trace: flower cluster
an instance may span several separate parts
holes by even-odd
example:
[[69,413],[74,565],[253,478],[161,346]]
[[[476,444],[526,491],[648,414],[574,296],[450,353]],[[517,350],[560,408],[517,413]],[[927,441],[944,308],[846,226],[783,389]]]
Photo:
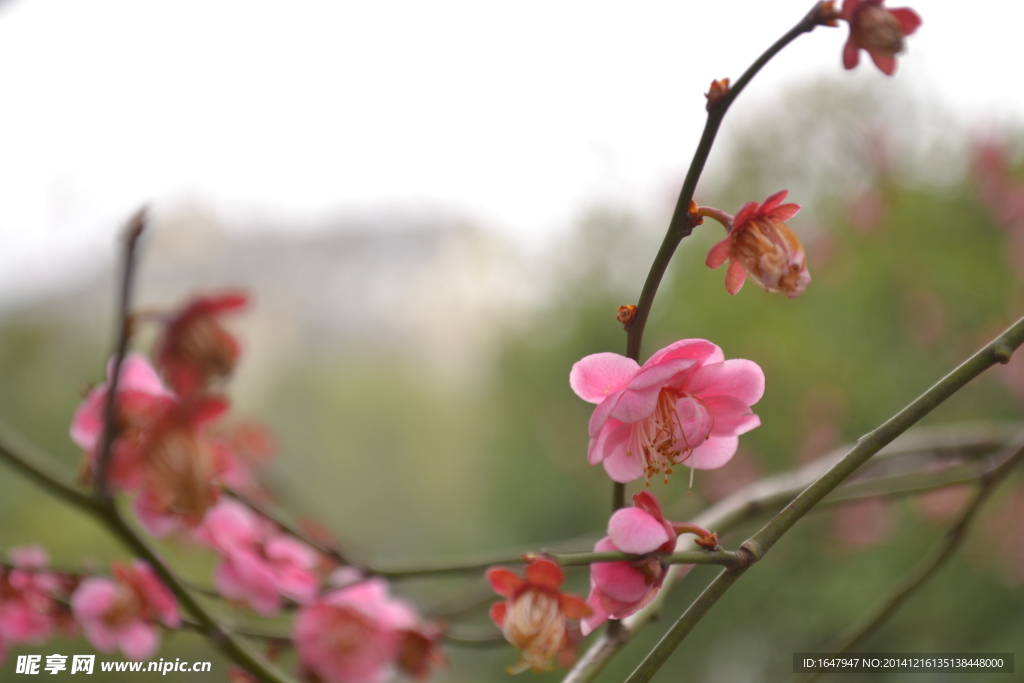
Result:
[[63,606],[67,596],[77,583],[75,578],[47,571],[48,557],[42,547],[13,547],[8,554],[9,563],[0,563],[0,664],[4,661],[8,648],[18,645],[40,645],[60,631],[70,635],[74,632],[74,623]]

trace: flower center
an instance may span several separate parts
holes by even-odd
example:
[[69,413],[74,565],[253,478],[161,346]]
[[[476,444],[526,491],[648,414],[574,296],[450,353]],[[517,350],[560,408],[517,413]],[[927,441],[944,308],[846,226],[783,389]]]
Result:
[[542,590],[528,589],[515,599],[510,606],[504,624],[504,632],[507,640],[521,650],[524,658],[534,669],[546,670],[551,668],[551,660],[561,649],[566,639],[565,618],[561,613],[557,595]]
[[885,9],[877,5],[868,5],[861,6],[856,17],[855,40],[859,47],[871,50],[877,50],[891,56],[903,52],[903,41],[904,35],[897,19]]
[[643,458],[644,472],[648,486],[652,475],[663,474],[667,483],[675,465],[684,462],[691,452],[707,439],[713,425],[713,414],[700,399],[679,391],[671,387],[663,387],[659,393],[655,410],[649,417],[634,423],[626,455],[633,456],[638,455]]

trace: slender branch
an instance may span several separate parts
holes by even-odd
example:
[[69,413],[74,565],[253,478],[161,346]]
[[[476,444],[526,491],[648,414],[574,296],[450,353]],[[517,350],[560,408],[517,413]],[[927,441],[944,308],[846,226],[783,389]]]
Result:
[[115,350],[104,410],[104,422],[96,468],[96,494],[102,500],[110,502],[111,496],[107,481],[113,443],[117,433],[116,397],[120,379],[121,367],[127,352],[128,343],[132,332],[130,308],[134,277],[136,248],[138,240],[146,226],[146,208],[142,207],[129,221],[126,227],[122,268],[122,277],[119,297],[117,329],[115,335]]
[[667,233],[652,265],[640,295],[634,320],[627,328],[627,356],[639,362],[644,331],[657,290],[679,243],[692,232],[693,226],[688,221],[688,209],[722,121],[731,105],[762,67],[791,42],[804,33],[812,31],[821,21],[820,7],[822,3],[817,3],[806,16],[759,57],[733,85],[726,95],[716,102],[709,101],[707,118],[704,130],[682,186]]
[[[824,455],[796,470],[775,475],[753,483],[724,498],[695,517],[694,522],[723,534],[755,516],[774,512],[833,466],[853,446],[845,446]],[[986,453],[1004,444],[1022,429],[1021,423],[973,422],[915,429],[899,437],[874,457],[875,463],[902,457],[928,453],[937,455]],[[634,635],[659,614],[678,575],[679,568],[675,566],[669,568],[662,588],[649,605],[625,620],[623,631],[613,637],[606,634],[596,639],[563,679],[563,683],[585,683],[593,680]],[[677,543],[677,552],[696,548],[691,537],[681,537]]]
[[319,552],[335,560],[341,564],[354,567],[367,574],[377,574],[377,572],[368,567],[354,563],[336,547],[327,545],[313,538],[304,532],[296,525],[287,520],[283,516],[272,511],[265,506],[237,491],[227,488],[224,493],[234,498],[258,514],[272,522],[288,534],[308,545]]
[[[966,539],[971,525],[983,505],[1000,484],[1005,480],[1015,466],[1024,460],[1024,437],[1008,448],[1010,454],[985,473],[981,484],[971,501],[931,554],[929,558],[904,578],[897,589],[892,592],[870,616],[834,640],[824,651],[839,654],[850,652],[890,619],[906,602],[909,598],[926,584],[956,552]],[[793,682],[809,683],[818,677],[820,673],[814,672],[801,677],[794,675]]]
[[508,645],[508,643],[501,631],[492,628],[473,633],[454,633],[446,631],[441,635],[445,642],[453,646],[475,648],[487,648],[499,646]]
[[[885,423],[859,440],[856,446],[827,472],[802,492],[764,527],[742,545],[758,561],[801,518],[844,480],[886,445],[987,369],[998,363],[1007,363],[1016,349],[1024,342],[1024,318],[1007,330]],[[731,568],[723,571],[681,616],[625,683],[644,683],[649,680],[707,612],[747,568]]]

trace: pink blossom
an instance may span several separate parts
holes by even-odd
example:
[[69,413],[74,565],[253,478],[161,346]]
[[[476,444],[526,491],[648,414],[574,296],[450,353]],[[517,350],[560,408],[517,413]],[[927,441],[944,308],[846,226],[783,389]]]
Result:
[[[609,618],[621,619],[634,613],[650,602],[662,585],[666,567],[659,558],[651,557],[629,562],[600,562],[591,565],[591,591],[587,601],[593,613],[582,622],[582,633],[587,635]],[[635,507],[620,509],[611,516],[608,526],[608,536],[598,541],[594,548],[596,552],[615,551],[640,555],[657,552],[670,553],[674,550],[677,533],[671,524],[664,519],[659,502],[651,493],[644,491],[633,497]]]
[[740,290],[748,274],[769,292],[785,292],[790,299],[801,295],[811,281],[802,244],[785,222],[799,211],[800,206],[796,204],[781,204],[788,194],[786,189],[768,197],[763,204],[748,201],[733,218],[719,209],[701,207],[697,213],[714,218],[726,227],[729,235],[710,250],[705,264],[716,269],[729,260],[730,264],[726,272],[726,290],[733,296]]
[[241,350],[237,340],[222,327],[218,319],[223,313],[239,310],[247,304],[247,295],[243,293],[228,293],[222,295],[197,297],[190,302],[168,322],[166,329],[156,346],[156,361],[169,385],[183,397],[200,391],[210,380],[226,377],[232,373]]
[[600,353],[587,356],[574,365],[570,374],[570,385],[577,395],[597,406],[590,420],[588,456],[590,464],[601,462],[612,479],[622,483],[662,473],[667,477],[680,463],[694,469],[716,469],[729,461],[737,450],[739,436],[760,425],[760,420],[749,408],[763,396],[764,374],[755,362],[740,359],[726,360],[720,348],[705,339],[687,339],[675,343],[657,352],[641,367],[634,361],[614,353]]
[[91,577],[84,580],[71,597],[72,613],[83,629],[87,640],[100,652],[111,652],[118,648],[127,658],[138,660],[151,657],[159,647],[160,639],[157,622],[174,629],[179,627],[182,621],[173,596],[144,561],[135,560],[130,568],[116,563],[113,568],[114,578]]
[[570,645],[566,621],[580,619],[590,614],[590,608],[579,597],[559,591],[565,577],[559,566],[549,559],[537,558],[530,562],[525,571],[525,580],[506,568],[494,567],[487,571],[487,578],[495,592],[507,600],[493,605],[490,612],[492,619],[502,629],[505,639],[521,651],[522,659],[518,665],[509,669],[509,673],[517,673],[531,668],[537,671],[550,670],[556,657]]
[[328,683],[378,683],[389,679],[395,671],[402,649],[404,632],[418,625],[419,620],[415,612],[406,602],[389,597],[387,583],[380,579],[372,578],[332,592],[313,603],[299,609],[294,623],[293,637],[302,665]]
[[213,580],[218,592],[228,598],[244,602],[258,613],[269,616],[277,613],[282,608],[282,596],[300,603],[310,603],[315,597],[319,584],[315,570],[320,560],[319,555],[307,545],[279,531],[271,522],[258,516],[245,506],[233,500],[222,500],[207,515],[201,526],[194,532],[197,538],[217,551],[221,556],[221,561],[215,570]]
[[38,546],[25,546],[10,549],[8,555],[13,567],[7,571],[0,567],[0,642],[38,645],[47,641],[53,634],[57,625],[57,606],[52,597],[62,584],[58,577],[45,571],[48,561],[46,551]]
[[850,33],[843,51],[843,64],[846,69],[853,69],[859,64],[859,49],[867,50],[875,65],[886,75],[893,75],[896,70],[896,55],[904,51],[904,37],[913,33],[922,23],[920,17],[910,8],[887,9],[882,6],[884,0],[844,0],[841,12],[841,18],[849,23]]

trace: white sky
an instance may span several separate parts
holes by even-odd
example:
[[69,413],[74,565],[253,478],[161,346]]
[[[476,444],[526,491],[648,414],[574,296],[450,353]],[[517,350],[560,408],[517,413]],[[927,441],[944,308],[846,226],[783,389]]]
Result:
[[[272,216],[304,219],[395,204],[452,208],[533,245],[569,223],[585,204],[601,199],[651,207],[672,197],[704,123],[703,94],[712,78],[737,75],[811,6],[810,0],[647,1],[345,0],[7,0],[0,9],[0,296],[75,262],[109,252],[118,223],[143,201],[165,202],[196,195],[229,210],[265,211]],[[1023,118],[1024,102],[1020,32],[1024,3],[1001,0],[920,0],[913,5],[925,22],[910,40],[893,85],[935,92],[936,99],[967,117]],[[788,84],[839,71],[845,27],[805,35],[772,62],[733,109],[755,107]],[[865,57],[851,80],[884,78]]]

